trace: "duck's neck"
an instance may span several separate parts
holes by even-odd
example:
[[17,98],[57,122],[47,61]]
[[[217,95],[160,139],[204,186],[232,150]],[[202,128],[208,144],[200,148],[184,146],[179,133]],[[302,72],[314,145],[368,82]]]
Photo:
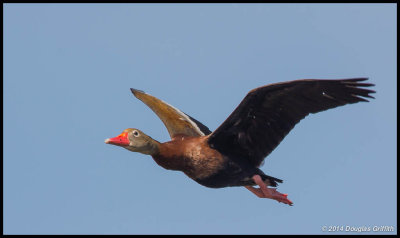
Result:
[[129,146],[123,147],[131,151],[153,156],[154,155],[158,154],[160,150],[160,147],[161,143],[149,137],[145,145],[141,146],[139,147],[141,148],[137,148]]
[[143,149],[142,153],[144,154],[151,155],[151,156],[155,155],[159,153],[161,143],[153,139],[150,139],[148,143]]

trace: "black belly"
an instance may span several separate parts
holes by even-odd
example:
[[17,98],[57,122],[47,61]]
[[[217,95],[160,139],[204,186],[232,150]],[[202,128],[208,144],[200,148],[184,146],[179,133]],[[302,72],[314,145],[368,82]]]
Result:
[[258,168],[254,168],[247,166],[239,165],[236,163],[228,162],[225,166],[214,174],[208,177],[200,179],[194,179],[195,181],[204,186],[212,188],[218,188],[236,186],[250,186],[255,184],[251,178],[252,176],[260,171]]

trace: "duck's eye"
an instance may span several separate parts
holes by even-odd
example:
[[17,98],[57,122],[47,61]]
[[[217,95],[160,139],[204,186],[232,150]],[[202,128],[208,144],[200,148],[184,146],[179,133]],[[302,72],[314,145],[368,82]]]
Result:
[[135,130],[134,132],[133,130],[133,134],[136,138],[137,137],[139,136],[139,132]]

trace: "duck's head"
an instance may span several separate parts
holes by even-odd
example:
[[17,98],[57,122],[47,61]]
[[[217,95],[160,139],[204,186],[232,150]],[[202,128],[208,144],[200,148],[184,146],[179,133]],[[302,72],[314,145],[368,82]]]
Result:
[[117,145],[134,152],[139,152],[145,154],[152,155],[158,153],[158,147],[159,143],[141,131],[137,129],[133,128],[129,128],[124,130],[121,134],[116,137],[106,139],[105,142],[107,144]]

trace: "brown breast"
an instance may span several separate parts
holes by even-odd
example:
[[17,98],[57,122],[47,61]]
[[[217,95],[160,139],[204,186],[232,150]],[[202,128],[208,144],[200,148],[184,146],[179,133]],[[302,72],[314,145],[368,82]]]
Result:
[[183,171],[187,175],[193,179],[200,179],[208,177],[222,168],[227,160],[224,156],[217,151],[209,147],[207,142],[208,136],[196,137],[189,137],[177,136],[171,141],[161,144],[157,155],[153,155],[153,159],[157,162],[156,163],[166,169]]

